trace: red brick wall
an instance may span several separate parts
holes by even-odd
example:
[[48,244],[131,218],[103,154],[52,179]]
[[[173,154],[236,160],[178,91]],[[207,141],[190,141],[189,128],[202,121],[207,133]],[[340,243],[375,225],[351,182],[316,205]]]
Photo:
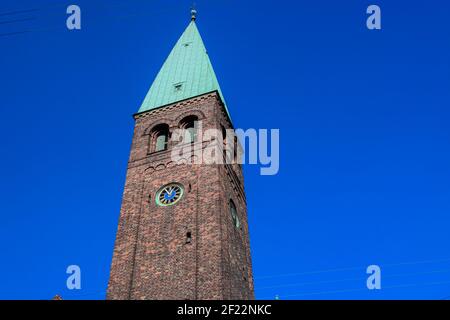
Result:
[[[171,161],[171,150],[169,141],[169,150],[150,154],[150,131],[156,124],[167,123],[172,131],[178,127],[179,123],[185,116],[196,115],[202,121],[203,131],[209,128],[232,127],[216,92],[214,92],[137,115],[119,221],[107,295],[108,299],[254,299],[246,205],[241,165],[178,164]],[[171,182],[181,183],[185,190],[183,198],[174,205],[167,207],[158,207],[155,202],[155,194],[160,187]],[[229,207],[230,197],[236,205],[241,226],[237,230],[233,225]],[[186,233],[191,232],[192,239],[191,243],[186,243]],[[223,141],[217,141],[221,146]]]

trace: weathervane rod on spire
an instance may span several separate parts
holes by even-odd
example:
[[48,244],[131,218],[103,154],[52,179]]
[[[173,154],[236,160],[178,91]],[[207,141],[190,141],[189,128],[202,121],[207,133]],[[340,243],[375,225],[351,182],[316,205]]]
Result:
[[195,2],[194,1],[191,7],[191,21],[195,21],[196,20],[197,10],[195,8],[196,4],[195,6]]

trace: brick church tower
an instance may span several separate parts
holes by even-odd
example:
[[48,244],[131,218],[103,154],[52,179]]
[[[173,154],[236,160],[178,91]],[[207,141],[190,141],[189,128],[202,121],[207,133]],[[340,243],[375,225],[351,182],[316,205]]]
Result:
[[[254,299],[246,203],[241,165],[234,162],[223,164],[207,164],[189,161],[196,157],[175,161],[171,155],[174,146],[180,142],[174,141],[173,132],[181,130],[187,134],[181,138],[181,143],[198,150],[205,149],[206,143],[200,135],[200,130],[217,129],[220,133],[233,128],[227,107],[209,58],[195,22],[195,13],[193,9],[191,21],[159,71],[135,118],[135,126],[128,167],[106,299]],[[210,145],[215,143],[219,151],[227,150],[233,139],[223,138],[222,133],[219,138],[212,138],[206,142]],[[230,153],[224,152],[227,158],[236,159]]]

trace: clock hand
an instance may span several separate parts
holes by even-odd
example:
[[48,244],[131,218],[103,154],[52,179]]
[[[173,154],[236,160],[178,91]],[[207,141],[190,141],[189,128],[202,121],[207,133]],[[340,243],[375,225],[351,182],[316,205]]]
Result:
[[174,191],[173,188],[171,191],[170,189],[170,193],[167,189],[166,191],[167,197],[172,197],[172,195]]

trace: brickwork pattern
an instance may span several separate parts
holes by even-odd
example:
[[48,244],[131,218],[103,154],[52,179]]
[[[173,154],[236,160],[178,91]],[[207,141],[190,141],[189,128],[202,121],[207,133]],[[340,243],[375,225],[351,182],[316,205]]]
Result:
[[[216,165],[177,163],[171,160],[171,141],[168,150],[151,153],[151,131],[156,125],[167,124],[172,132],[186,116],[196,115],[202,122],[203,130],[210,128],[231,128],[231,123],[216,91],[141,114],[135,115],[135,129],[131,149],[107,293],[107,299],[254,299],[245,192],[241,165],[235,164]],[[171,182],[181,183],[184,188],[184,197],[173,206],[161,207],[155,203],[155,194],[160,187]],[[229,207],[230,198],[236,205],[241,226],[237,228],[233,225]],[[218,145],[222,145],[222,141],[217,141]]]

